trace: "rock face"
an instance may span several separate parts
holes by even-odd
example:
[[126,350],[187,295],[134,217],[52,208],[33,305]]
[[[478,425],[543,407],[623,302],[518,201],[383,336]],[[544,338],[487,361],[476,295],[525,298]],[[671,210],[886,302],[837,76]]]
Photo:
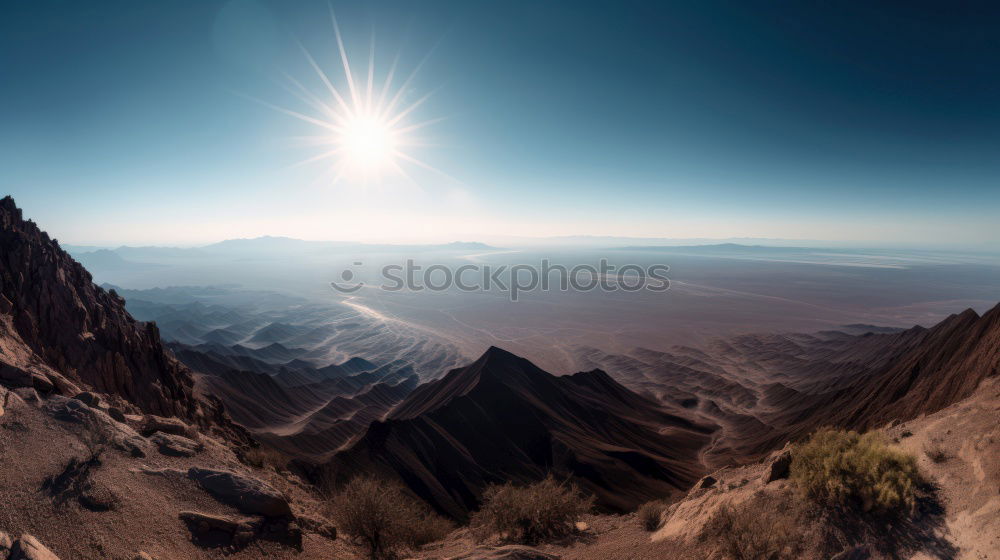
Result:
[[287,500],[282,494],[264,482],[254,478],[226,471],[193,467],[188,472],[188,477],[196,482],[204,489],[220,501],[235,507],[246,514],[255,514],[271,517],[291,517],[292,513]]
[[218,401],[195,396],[193,378],[189,370],[165,352],[156,324],[137,322],[124,308],[124,299],[95,285],[90,274],[32,221],[24,219],[11,197],[0,198],[0,383],[18,387],[32,387],[44,393],[55,392],[70,396],[81,394],[80,384],[96,392],[120,396],[148,413],[185,418],[203,426],[226,423]]

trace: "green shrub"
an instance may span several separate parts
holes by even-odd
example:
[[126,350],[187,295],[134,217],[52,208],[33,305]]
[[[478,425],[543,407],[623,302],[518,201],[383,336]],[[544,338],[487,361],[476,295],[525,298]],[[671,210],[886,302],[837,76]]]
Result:
[[637,511],[637,516],[644,529],[651,532],[659,529],[662,522],[662,515],[666,508],[666,504],[661,501],[652,501],[642,504]]
[[555,481],[551,476],[539,482],[526,486],[515,486],[509,483],[504,485],[492,485],[484,491],[482,508],[471,516],[470,525],[474,535],[481,541],[496,535],[506,541],[524,544],[532,544],[568,535],[575,529],[574,524],[582,515],[590,511],[593,505],[593,497],[585,497],[572,485]]
[[431,542],[443,539],[453,528],[450,522],[433,513],[426,505],[408,495],[401,485],[368,477],[359,477],[352,480],[331,498],[331,515],[335,520],[339,529],[359,542],[371,560],[394,560],[409,550]]
[[862,511],[883,513],[907,511],[912,512],[916,503],[916,494],[920,481],[914,456],[889,448],[881,434],[872,431],[863,435],[853,431],[822,429],[813,434],[808,441],[795,447],[792,452],[791,477],[812,499],[826,506],[858,508]]

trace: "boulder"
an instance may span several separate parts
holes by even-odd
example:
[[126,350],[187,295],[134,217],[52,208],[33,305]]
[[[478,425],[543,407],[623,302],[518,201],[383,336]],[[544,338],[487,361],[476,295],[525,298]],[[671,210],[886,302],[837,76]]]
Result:
[[258,514],[270,517],[291,517],[292,513],[287,499],[278,491],[266,483],[258,479],[226,471],[193,467],[188,470],[188,477],[197,483],[219,501],[235,507],[244,513],[253,514]]
[[34,537],[25,533],[18,540],[14,542],[9,553],[8,560],[60,560],[57,556]]
[[767,477],[765,482],[770,483],[777,480],[789,478],[790,472],[790,468],[792,460],[791,452],[786,450],[780,453],[771,463],[769,468]]
[[187,526],[192,536],[192,540],[196,545],[204,547],[230,547],[243,548],[256,539],[268,540],[294,547],[301,551],[302,541],[302,531],[296,523],[286,518],[236,517],[189,511],[181,511],[179,517]]
[[93,392],[87,391],[76,394],[73,398],[81,401],[91,408],[99,408],[101,401],[101,397]]
[[54,418],[61,421],[73,423],[84,424],[94,420],[94,411],[81,401],[60,396],[53,396],[44,406],[45,410]]
[[144,419],[140,432],[147,437],[157,432],[162,432],[168,434],[177,435],[189,438],[197,437],[196,430],[178,418],[170,418],[153,415],[147,415]]
[[183,511],[179,513],[179,517],[187,526],[192,535],[192,539],[197,545],[205,547],[223,547],[234,546],[242,548],[248,544],[254,539],[262,524],[262,520],[258,518],[239,518],[189,511]]
[[164,455],[178,457],[192,457],[202,450],[204,447],[201,443],[182,436],[160,432],[156,432],[150,437],[150,441],[158,446],[159,452]]
[[137,432],[127,425],[116,422],[109,416],[101,410],[89,407],[82,401],[75,398],[71,399],[60,395],[54,395],[45,403],[44,408],[52,417],[58,420],[73,423],[83,424],[98,435],[98,439],[105,440],[114,448],[127,453],[134,457],[145,457],[148,444]]
[[32,387],[32,374],[22,368],[6,363],[0,363],[0,382],[8,386],[17,388],[28,387]]
[[120,423],[126,423],[127,419],[123,411],[116,407],[108,407],[107,413],[112,419]]

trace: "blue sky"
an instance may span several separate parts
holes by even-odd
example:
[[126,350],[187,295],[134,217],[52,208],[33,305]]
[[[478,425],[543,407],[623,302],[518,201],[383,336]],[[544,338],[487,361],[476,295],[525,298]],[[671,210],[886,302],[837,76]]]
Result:
[[346,87],[326,2],[271,2],[260,0],[83,3],[42,1],[5,1],[0,26],[0,182],[28,214],[65,243],[191,244],[266,234],[318,239],[429,241],[580,234],[664,237],[771,237],[833,240],[879,245],[993,247],[1000,235],[995,216],[1000,206],[1000,79],[1000,8],[909,3],[733,3],[439,2],[333,2],[349,57],[362,81],[373,31],[377,84],[398,51],[400,73],[420,68],[403,95],[404,104],[433,92],[406,120],[444,119],[418,131],[425,143],[412,154],[441,173],[405,164],[410,179],[390,174],[377,181],[329,180],[326,163],[295,166],[317,152],[289,139],[318,132],[315,127],[248,98],[301,112],[311,109],[286,90],[288,75],[324,95],[298,44],[309,50],[339,90]]

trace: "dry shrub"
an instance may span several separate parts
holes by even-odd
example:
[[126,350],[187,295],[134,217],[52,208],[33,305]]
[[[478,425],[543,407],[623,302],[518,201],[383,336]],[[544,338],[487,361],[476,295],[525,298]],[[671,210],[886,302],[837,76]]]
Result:
[[453,528],[451,523],[433,513],[426,505],[407,494],[399,484],[362,476],[352,480],[331,498],[331,514],[340,530],[352,537],[363,547],[371,560],[394,560],[407,551],[425,544],[444,538]]
[[938,442],[932,441],[924,447],[924,454],[934,463],[939,464],[947,462],[950,458],[950,456]]
[[662,515],[667,506],[664,502],[658,500],[645,503],[640,506],[637,511],[637,515],[644,529],[651,532],[659,529],[662,523]]
[[275,449],[261,445],[261,446],[246,449],[242,454],[242,459],[244,463],[252,467],[260,469],[271,469],[279,472],[287,469],[288,465],[291,460],[289,456]]
[[796,529],[793,525],[793,520],[779,517],[780,508],[772,507],[760,507],[768,504],[755,504],[746,503],[736,506],[722,506],[709,520],[704,526],[700,535],[700,540],[716,542],[720,551],[725,558],[733,560],[791,560],[801,558],[802,546],[797,534],[801,529]]
[[889,448],[881,434],[874,432],[862,434],[852,431],[822,429],[813,434],[808,441],[795,447],[792,452],[791,477],[812,499],[825,506],[842,507],[877,513],[911,512],[915,508],[920,480],[914,456]]
[[484,540],[496,535],[505,541],[525,544],[532,544],[565,536],[573,532],[575,521],[593,508],[593,496],[584,497],[572,484],[558,482],[550,476],[540,482],[525,486],[516,486],[512,484],[491,485],[484,491],[482,508],[471,516],[470,525],[476,538]]

